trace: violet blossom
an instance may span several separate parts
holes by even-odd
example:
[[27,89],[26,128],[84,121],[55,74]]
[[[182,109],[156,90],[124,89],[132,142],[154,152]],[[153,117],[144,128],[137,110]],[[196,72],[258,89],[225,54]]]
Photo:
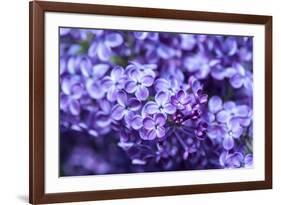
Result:
[[60,176],[70,176],[104,174],[193,170],[250,168],[254,166],[253,149],[253,38],[248,36],[233,36],[171,33],[165,32],[122,31],[103,29],[84,29],[63,27],[59,29],[60,39],[59,69],[60,81],[59,99],[60,119]]

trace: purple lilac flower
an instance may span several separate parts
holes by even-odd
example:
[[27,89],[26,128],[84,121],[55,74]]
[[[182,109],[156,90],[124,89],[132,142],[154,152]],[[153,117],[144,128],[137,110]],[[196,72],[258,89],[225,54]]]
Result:
[[173,79],[170,81],[167,80],[163,78],[160,78],[155,81],[155,89],[157,92],[161,92],[162,91],[167,93],[174,94],[180,89],[180,85],[178,81],[174,79]]
[[60,147],[61,151],[60,162],[60,174],[64,176],[166,171],[230,168],[253,167],[253,97],[253,37],[169,33],[165,32],[140,32],[69,28],[60,28],[60,94]]
[[235,152],[231,154],[227,153],[228,152],[223,152],[220,157],[220,162],[222,167],[233,168],[238,168],[242,166],[243,164],[244,159],[243,155],[239,152]]
[[123,42],[124,41],[122,35],[118,33],[114,32],[110,33],[100,32],[96,33],[94,34],[96,34],[95,39],[92,43],[90,47],[89,46],[88,54],[90,57],[94,57],[96,56],[102,61],[108,61],[113,54],[112,48],[114,48],[120,46]]
[[236,64],[236,72],[230,79],[230,83],[232,86],[232,87],[237,89],[243,87],[247,90],[247,93],[251,95],[252,91],[252,75],[249,71],[245,70],[245,69],[242,65],[238,64]]
[[69,32],[72,30],[69,28],[61,28],[60,31],[60,36],[63,36],[69,34]]
[[118,67],[113,68],[109,76],[104,77],[101,83],[107,94],[107,99],[110,101],[116,101],[119,90],[120,91],[123,89],[126,81],[126,77],[124,74],[124,70],[122,67],[116,66]]
[[132,98],[128,99],[127,95],[124,91],[120,91],[117,95],[117,103],[112,109],[112,118],[116,120],[120,120],[124,118],[127,124],[130,124],[130,120],[131,114],[132,112],[137,111],[141,108],[141,103],[138,99],[134,98]]
[[180,35],[181,41],[181,48],[185,50],[189,50],[189,51],[193,49],[196,45],[196,40],[195,35],[189,34],[182,34]]
[[253,165],[253,155],[251,154],[247,154],[244,159],[244,163],[246,168],[251,168]]
[[234,139],[239,139],[245,129],[243,127],[249,126],[251,122],[251,111],[248,106],[244,105],[237,105],[233,102],[227,102],[223,104],[221,99],[217,96],[213,96],[209,101],[209,108],[210,112],[209,114],[209,118],[212,124],[208,134],[212,139],[217,138],[217,136],[223,136],[223,141],[222,143],[225,150],[231,150],[234,146]]
[[155,97],[155,101],[150,101],[145,104],[143,108],[145,113],[151,114],[160,113],[167,114],[171,114],[175,113],[176,109],[176,107],[171,103],[170,102],[169,96],[167,93],[160,91],[162,92],[157,93]]
[[176,106],[177,109],[182,110],[187,109],[191,109],[191,104],[189,104],[192,100],[190,95],[186,95],[188,94],[184,91],[183,90],[179,90],[176,94],[171,97],[171,103],[175,106]]
[[172,48],[164,44],[160,43],[157,48],[156,51],[158,56],[163,59],[169,59],[175,56],[176,55],[176,51]]
[[158,33],[154,32],[134,32],[135,39],[136,38],[139,40],[143,40],[147,39],[152,40],[158,40],[158,35],[159,37]]
[[229,37],[225,38],[221,36],[217,38],[217,47],[215,47],[215,52],[218,57],[222,58],[226,56],[232,56],[237,52],[238,48],[238,44],[235,38],[236,37]]
[[228,78],[228,79],[233,77],[236,73],[236,69],[231,66],[230,67],[226,67],[226,68],[220,64],[220,61],[214,61],[214,66],[212,68],[211,75],[214,79],[218,80],[222,80],[226,78]]
[[69,110],[72,115],[79,115],[81,109],[79,100],[82,96],[84,92],[84,87],[82,83],[81,85],[80,77],[78,76],[74,76],[70,78],[65,78],[61,80],[61,88],[62,92],[60,98],[61,98],[60,103],[60,108],[64,110],[70,109]]
[[172,82],[172,84],[178,83],[177,84],[180,88],[182,85],[182,88],[186,86],[184,81],[185,77],[183,72],[181,71],[183,70],[179,70],[178,67],[181,66],[181,62],[176,59],[172,60],[170,60],[168,64],[167,62],[167,65],[163,66],[162,72],[161,74],[162,78],[166,79],[168,82]]
[[129,65],[126,68],[126,72],[128,75],[132,75],[131,73],[137,72],[142,75],[145,76],[153,76],[151,77],[155,78],[155,71],[157,67],[157,65],[155,64],[141,64],[137,62],[133,61],[131,61]]
[[149,116],[145,117],[143,121],[143,126],[145,130],[143,135],[141,135],[142,139],[147,140],[152,140],[156,138],[161,138],[165,136],[165,130],[164,126],[166,121],[166,117],[162,113],[158,113],[153,116],[154,117]]
[[87,124],[89,134],[95,137],[97,137],[109,133],[111,130],[110,124],[114,121],[111,116],[112,115],[111,111],[112,107],[110,103],[109,102],[105,100],[101,100],[99,103],[99,109],[97,110],[91,110],[91,117],[88,122],[88,126]]
[[211,63],[209,61],[208,57],[201,53],[191,56],[187,57],[184,62],[185,68],[189,71],[187,72],[193,73],[195,77],[199,79],[203,79],[207,77],[210,71],[210,67]]
[[101,158],[97,158],[93,150],[88,147],[84,147],[82,146],[80,147],[76,147],[73,151],[70,157],[66,163],[64,167],[64,169],[68,170],[68,174],[71,175],[84,175],[84,174],[93,172],[102,174],[108,172],[110,168],[108,164],[100,159]]
[[85,82],[86,89],[90,97],[91,97],[94,99],[101,99],[103,98],[105,94],[104,89],[103,89],[101,80],[102,78],[108,70],[109,68],[110,67],[106,64],[98,64],[94,66],[93,66],[91,70],[90,74],[88,78],[85,78],[86,84]]
[[134,115],[136,116],[132,117],[131,121],[131,125],[133,129],[138,130],[142,128],[143,126],[143,119],[144,117],[140,115]]
[[125,90],[129,93],[135,93],[136,96],[138,100],[143,101],[147,99],[149,95],[149,92],[148,87],[150,87],[152,85],[154,81],[154,77],[150,75],[142,73],[136,70],[135,70],[131,72],[130,72],[127,80],[125,84]]

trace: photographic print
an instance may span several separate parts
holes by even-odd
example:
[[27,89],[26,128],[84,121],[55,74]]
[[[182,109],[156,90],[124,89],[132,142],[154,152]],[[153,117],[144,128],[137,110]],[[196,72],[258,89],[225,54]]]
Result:
[[132,173],[175,171],[221,169],[252,168],[253,164],[253,84],[253,36],[235,36],[225,35],[136,31],[84,28],[59,27],[59,34],[59,88],[59,122],[60,176],[71,176]]
[[161,196],[268,189],[272,189],[272,16],[149,8],[43,1],[30,1],[29,6],[29,134],[29,202],[33,204],[46,204],[64,202],[75,202]]

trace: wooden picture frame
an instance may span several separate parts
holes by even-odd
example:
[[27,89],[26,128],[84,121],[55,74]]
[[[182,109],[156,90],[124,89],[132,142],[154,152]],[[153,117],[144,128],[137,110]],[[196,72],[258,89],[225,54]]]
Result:
[[[30,163],[29,170],[29,199],[32,204],[83,201],[94,200],[102,200],[128,198],[161,196],[204,193],[265,189],[272,189],[272,17],[268,16],[237,14],[206,12],[162,9],[110,6],[87,4],[34,1],[29,3],[29,14],[30,26],[29,41],[30,83],[29,87],[30,95],[29,113],[30,117],[29,121],[30,125],[29,157]],[[55,193],[49,194],[45,193],[44,166],[45,146],[44,148],[45,126],[45,60],[44,55],[45,51],[44,38],[45,35],[44,30],[45,23],[44,22],[46,12],[61,12],[77,14],[91,14],[133,17],[165,19],[190,20],[200,21],[234,23],[255,24],[265,25],[265,48],[264,52],[265,58],[265,127],[265,142],[264,146],[265,152],[265,180],[259,181],[238,182],[207,184],[171,186],[142,188],[107,190],[74,192],[64,193]]]

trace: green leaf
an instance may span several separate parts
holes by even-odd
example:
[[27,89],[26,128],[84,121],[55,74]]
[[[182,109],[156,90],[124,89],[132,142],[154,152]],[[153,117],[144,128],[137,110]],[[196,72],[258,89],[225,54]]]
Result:
[[123,67],[127,66],[128,62],[128,61],[120,56],[112,56],[110,59],[111,62],[117,65],[123,66]]
[[80,47],[80,51],[79,49],[78,54],[83,54],[88,52],[89,46],[89,42],[87,41],[82,41],[79,43]]

